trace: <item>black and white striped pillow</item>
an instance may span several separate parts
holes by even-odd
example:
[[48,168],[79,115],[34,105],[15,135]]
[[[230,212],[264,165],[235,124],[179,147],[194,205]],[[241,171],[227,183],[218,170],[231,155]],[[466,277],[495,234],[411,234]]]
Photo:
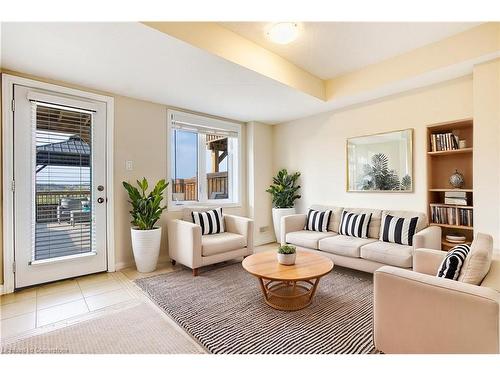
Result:
[[357,214],[344,210],[343,210],[340,223],[339,230],[339,234],[361,238],[368,238],[368,232],[369,226],[371,219],[372,214],[370,213]]
[[196,224],[201,226],[202,234],[203,235],[222,233],[225,232],[223,215],[222,214],[222,208],[218,208],[202,212],[197,212],[193,211],[192,214],[193,222]]
[[462,266],[467,256],[471,250],[471,246],[463,244],[452,248],[443,260],[438,270],[437,277],[445,278],[454,280],[458,279]]
[[404,245],[413,245],[413,237],[416,231],[418,217],[406,218],[392,216],[387,214],[383,216],[382,221],[380,235],[380,241],[396,243]]
[[328,231],[329,222],[331,217],[332,211],[330,210],[323,211],[319,211],[311,209],[309,209],[307,216],[306,224],[304,229],[309,231],[326,232]]

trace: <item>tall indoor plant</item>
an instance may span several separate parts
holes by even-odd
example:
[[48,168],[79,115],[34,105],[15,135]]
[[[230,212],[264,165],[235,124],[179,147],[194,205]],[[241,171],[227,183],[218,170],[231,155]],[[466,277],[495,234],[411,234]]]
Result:
[[277,241],[280,242],[281,236],[280,224],[281,222],[281,217],[288,215],[294,214],[296,213],[294,205],[295,200],[300,198],[301,196],[297,194],[300,187],[297,183],[297,181],[300,176],[300,172],[296,172],[290,175],[286,169],[281,169],[273,179],[273,184],[265,191],[272,195],[272,199],[273,207],[272,212],[274,229]]
[[136,265],[139,272],[151,272],[155,270],[159,254],[161,239],[161,227],[155,226],[166,206],[162,206],[163,194],[168,184],[164,179],[160,180],[150,192],[146,193],[148,186],[148,181],[144,177],[141,181],[137,180],[138,189],[127,182],[123,181],[123,185],[127,192],[129,197],[129,202],[132,206],[131,214],[133,227],[131,228],[132,246]]

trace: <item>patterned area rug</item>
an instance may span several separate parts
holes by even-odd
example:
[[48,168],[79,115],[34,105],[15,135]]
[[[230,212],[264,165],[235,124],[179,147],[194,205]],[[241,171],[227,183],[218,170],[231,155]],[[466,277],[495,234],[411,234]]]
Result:
[[218,354],[358,354],[375,352],[372,340],[372,275],[336,267],[333,271],[321,279],[314,301],[310,306],[302,310],[294,312],[277,311],[265,304],[257,279],[246,272],[239,263],[203,269],[198,277],[192,277],[190,270],[183,270],[135,281],[152,299],[161,308],[211,353]]

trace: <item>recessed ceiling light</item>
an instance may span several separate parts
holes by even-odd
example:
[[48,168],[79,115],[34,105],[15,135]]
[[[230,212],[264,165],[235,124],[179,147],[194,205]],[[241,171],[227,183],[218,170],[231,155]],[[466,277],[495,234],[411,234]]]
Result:
[[270,40],[276,43],[281,44],[287,44],[291,42],[297,38],[298,34],[298,27],[297,23],[287,22],[277,23],[271,27],[267,34]]

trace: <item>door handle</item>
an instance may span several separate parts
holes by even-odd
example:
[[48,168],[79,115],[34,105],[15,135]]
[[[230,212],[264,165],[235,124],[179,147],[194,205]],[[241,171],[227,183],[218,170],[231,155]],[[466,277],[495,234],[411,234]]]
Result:
[[98,204],[99,202],[101,205],[104,201],[104,198],[100,197],[97,199]]

